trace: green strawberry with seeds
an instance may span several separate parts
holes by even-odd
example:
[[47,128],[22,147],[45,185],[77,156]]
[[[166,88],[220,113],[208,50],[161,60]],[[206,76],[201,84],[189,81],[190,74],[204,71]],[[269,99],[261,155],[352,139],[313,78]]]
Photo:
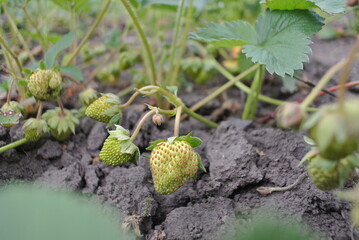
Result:
[[357,155],[351,155],[345,158],[335,161],[330,160],[326,159],[319,155],[317,155],[310,159],[309,158],[308,171],[309,175],[313,182],[319,189],[324,190],[332,190],[336,188],[341,187],[353,176],[355,169],[358,165],[359,160]]
[[152,150],[150,160],[150,166],[156,192],[163,194],[171,194],[186,183],[195,176],[199,167],[205,171],[205,170],[201,162],[199,154],[195,152],[194,147],[201,145],[202,141],[198,138],[192,137],[191,132],[188,135],[180,137],[172,137],[167,140],[160,140],[153,142],[151,146],[146,149],[148,150]]
[[100,153],[100,158],[105,164],[110,165],[114,165],[114,166],[122,164],[129,162],[137,163],[139,156],[139,150],[137,146],[133,144],[131,140],[129,131],[125,129],[119,125],[116,125],[116,129],[109,131],[110,136],[106,139]]
[[58,96],[60,93],[62,89],[62,78],[60,73],[53,70],[38,70],[34,72],[28,77],[28,84],[27,86],[29,91],[37,100],[44,101],[52,99]]
[[25,138],[29,141],[35,142],[41,139],[44,134],[48,131],[48,126],[45,120],[40,119],[30,118],[24,123],[23,128],[25,134]]
[[23,112],[24,108],[24,107],[17,102],[15,101],[10,101],[9,103],[5,103],[1,108],[2,113],[3,112],[6,112],[11,110],[15,112],[16,113],[21,114]]
[[95,101],[89,106],[87,108],[85,112],[86,115],[92,118],[97,121],[102,122],[113,124],[114,124],[118,123],[121,119],[122,115],[121,112],[120,101],[119,97],[113,94],[105,94],[99,98]]
[[316,146],[319,150],[322,156],[328,159],[335,160],[343,158],[356,152],[359,148],[359,110],[358,112],[359,98],[347,100],[341,105],[338,103],[327,105],[323,107],[317,112],[312,115],[303,125],[303,129],[308,130],[310,138],[314,140]]

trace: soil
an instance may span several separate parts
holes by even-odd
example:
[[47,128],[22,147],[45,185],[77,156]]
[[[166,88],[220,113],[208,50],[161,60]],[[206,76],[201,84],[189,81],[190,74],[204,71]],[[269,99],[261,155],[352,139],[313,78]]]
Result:
[[[0,155],[0,181],[5,184],[11,181],[32,181],[45,183],[57,188],[65,187],[88,195],[116,207],[121,212],[128,216],[127,220],[135,219],[144,239],[190,240],[195,239],[219,239],[232,228],[238,217],[242,222],[250,222],[253,214],[261,212],[265,209],[276,210],[300,222],[306,223],[325,239],[353,239],[355,234],[351,226],[349,215],[351,204],[336,198],[333,192],[320,191],[312,184],[308,177],[292,191],[277,192],[264,196],[255,190],[261,186],[285,186],[294,182],[305,170],[305,166],[297,167],[300,160],[308,151],[309,147],[304,141],[302,132],[296,133],[271,127],[266,129],[255,124],[233,117],[221,122],[217,130],[210,129],[193,119],[181,123],[181,134],[186,134],[191,131],[203,140],[203,145],[196,149],[201,156],[207,172],[198,171],[197,181],[192,180],[171,195],[159,195],[154,190],[149,165],[148,152],[144,151],[150,141],[166,138],[172,135],[173,121],[169,122],[166,128],[155,127],[150,121],[146,122],[135,143],[139,146],[143,153],[138,165],[128,164],[116,167],[108,166],[95,160],[107,135],[106,125],[87,118],[83,118],[74,135],[67,141],[59,144],[48,136],[36,143],[26,144],[16,149],[8,151]],[[310,64],[305,64],[305,75],[315,81],[332,65],[338,61],[338,54],[345,56],[352,40],[342,39],[334,41],[325,41],[315,40]],[[145,108],[135,105],[125,111],[122,126],[132,130],[140,116],[144,114]],[[0,145],[20,139],[23,135],[20,127],[14,127],[9,130],[0,130]],[[213,111],[221,105],[216,99],[206,107],[204,113]],[[353,79],[358,77],[359,71],[354,71]],[[339,51],[333,54],[329,50]],[[320,101],[331,101],[325,98]]]

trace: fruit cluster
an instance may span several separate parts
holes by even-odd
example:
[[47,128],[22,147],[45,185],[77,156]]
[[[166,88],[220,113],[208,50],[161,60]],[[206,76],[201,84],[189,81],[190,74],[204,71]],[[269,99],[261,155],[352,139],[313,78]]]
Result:
[[342,186],[353,176],[356,167],[359,167],[359,158],[357,152],[359,149],[359,113],[356,108],[359,104],[359,99],[353,99],[340,103],[336,103],[322,107],[319,111],[314,114],[304,123],[303,128],[308,130],[309,136],[312,139],[315,146],[309,155],[307,155],[309,176],[318,188],[322,190],[331,190]]

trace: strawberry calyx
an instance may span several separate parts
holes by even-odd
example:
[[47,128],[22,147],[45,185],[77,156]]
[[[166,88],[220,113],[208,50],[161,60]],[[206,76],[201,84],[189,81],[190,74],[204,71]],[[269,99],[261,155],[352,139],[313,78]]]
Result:
[[49,129],[47,124],[45,120],[32,118],[28,118],[23,125],[23,129],[25,133],[25,137],[30,141],[38,141]]
[[117,139],[119,144],[118,143],[119,150],[120,148],[121,153],[128,154],[135,156],[129,161],[135,164],[138,162],[140,154],[139,148],[133,143],[131,139],[129,130],[126,129],[119,125],[115,125],[116,129],[112,130],[109,130],[109,137],[112,137]]

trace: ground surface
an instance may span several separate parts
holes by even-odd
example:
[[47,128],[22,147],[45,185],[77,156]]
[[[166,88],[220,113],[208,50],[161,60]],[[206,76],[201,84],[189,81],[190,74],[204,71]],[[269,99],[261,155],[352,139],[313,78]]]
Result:
[[[251,214],[267,209],[274,209],[299,221],[306,223],[325,238],[334,239],[352,239],[353,233],[349,217],[350,204],[335,198],[331,192],[324,192],[315,188],[308,178],[295,189],[285,192],[277,192],[267,196],[260,195],[255,188],[262,186],[285,186],[292,183],[305,171],[304,167],[296,167],[300,160],[309,149],[308,145],[303,141],[303,133],[295,133],[274,128],[258,128],[234,118],[221,123],[218,129],[212,130],[193,120],[182,123],[181,135],[193,130],[193,135],[202,138],[204,144],[196,150],[201,154],[207,173],[199,171],[197,181],[191,181],[172,195],[164,196],[157,194],[154,190],[149,167],[148,152],[143,152],[139,165],[127,165],[115,167],[105,166],[102,162],[94,163],[93,158],[97,156],[104,140],[107,136],[105,125],[87,118],[83,118],[75,136],[63,143],[56,142],[49,137],[43,139],[37,143],[28,144],[0,155],[0,180],[4,183],[13,180],[27,180],[47,183],[57,187],[66,187],[89,195],[115,206],[119,212],[123,212],[128,216],[127,221],[134,219],[146,239],[188,240],[193,239],[219,239],[227,230],[238,216],[244,221],[249,221]],[[334,42],[321,42],[316,39],[310,64],[305,65],[307,77],[315,80],[349,50],[351,40],[341,40]],[[172,123],[165,129],[159,129],[147,121],[136,143],[143,151],[148,142],[161,138],[166,138],[172,135]],[[126,128],[132,129],[138,119],[143,113],[143,108],[133,107],[125,111],[122,125]],[[22,131],[17,126],[8,130],[0,130],[0,145],[23,138]],[[333,46],[342,46],[331,59],[332,53],[328,49],[337,49]],[[215,102],[207,108],[214,108],[219,104]],[[353,80],[358,77],[354,70]]]

